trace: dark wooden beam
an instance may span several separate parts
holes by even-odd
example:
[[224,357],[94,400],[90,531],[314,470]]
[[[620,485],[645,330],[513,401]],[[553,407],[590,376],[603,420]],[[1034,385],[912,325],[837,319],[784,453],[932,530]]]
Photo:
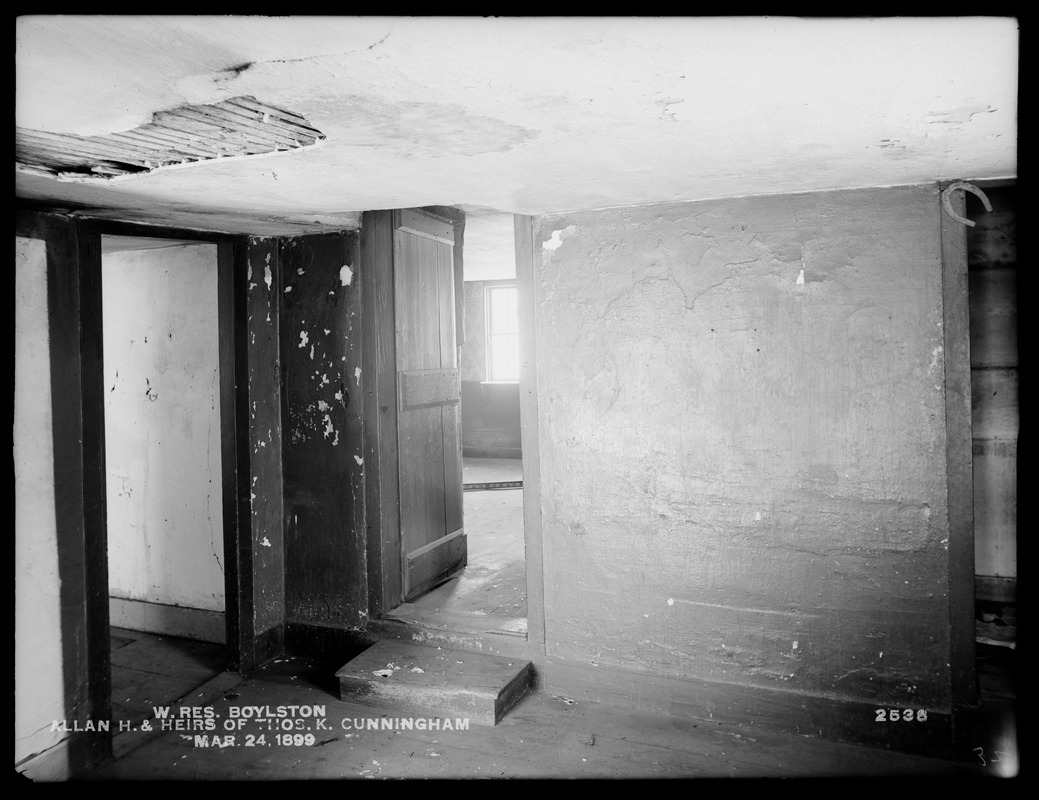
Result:
[[246,673],[257,664],[253,616],[253,574],[249,476],[250,466],[248,371],[248,343],[246,295],[246,260],[243,246],[226,243],[218,246],[218,312],[221,430],[223,525],[225,557],[225,603],[228,670]]
[[285,536],[283,495],[281,371],[280,346],[280,312],[283,281],[279,257],[280,239],[249,239],[245,277],[248,300],[244,323],[248,337],[248,380],[239,386],[239,393],[246,393],[245,444],[250,454],[250,475],[245,477],[250,486],[241,488],[249,500],[250,516],[251,602],[255,660],[259,663],[280,654],[284,648],[285,604]]
[[[80,335],[83,480],[84,561],[86,570],[85,605],[90,704],[97,719],[111,719],[111,687],[109,615],[109,585],[107,551],[107,495],[106,484],[103,310],[101,246],[100,237],[87,231],[78,231],[80,289]],[[109,755],[111,744],[100,742],[91,747],[96,751],[90,759],[93,763]]]
[[363,370],[361,363],[362,293],[352,273],[359,260],[357,234],[352,232],[298,237],[281,240],[279,258],[283,277],[280,332],[285,540],[285,601],[287,622],[365,629],[368,607],[364,482],[364,446],[362,430]]
[[169,239],[213,243],[244,242],[246,237],[240,234],[233,234],[187,229],[86,217],[79,217],[79,227],[98,235]]
[[[940,220],[943,278],[942,282],[946,409],[946,450],[949,541],[948,549],[949,563],[950,663],[951,695],[954,706],[973,705],[977,703],[977,689],[975,660],[972,429],[967,241],[966,227],[949,216],[942,206],[940,191],[948,184],[941,184],[935,204]],[[954,211],[963,217],[965,205],[963,194],[957,191],[951,198]]]
[[360,240],[360,276],[363,300],[363,343],[365,478],[365,503],[368,510],[367,527],[369,616],[376,617],[398,605],[402,598],[399,516],[399,479],[397,467],[397,419],[395,319],[394,310],[393,214],[389,210],[363,213]]

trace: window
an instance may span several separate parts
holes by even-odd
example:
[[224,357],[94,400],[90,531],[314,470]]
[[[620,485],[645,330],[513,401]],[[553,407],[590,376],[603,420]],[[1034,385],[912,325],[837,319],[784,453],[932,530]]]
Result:
[[517,290],[515,285],[498,285],[487,286],[485,295],[487,343],[487,371],[488,381],[517,381],[519,377],[518,314]]

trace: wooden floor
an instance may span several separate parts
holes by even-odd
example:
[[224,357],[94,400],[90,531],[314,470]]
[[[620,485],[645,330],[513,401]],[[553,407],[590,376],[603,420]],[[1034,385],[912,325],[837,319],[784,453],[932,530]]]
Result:
[[[464,524],[467,537],[468,565],[461,573],[415,601],[400,605],[386,616],[435,628],[470,633],[491,633],[520,636],[526,634],[526,579],[522,489],[490,489],[464,492],[463,501]],[[521,477],[521,461],[514,459],[468,459],[464,460],[465,480],[479,483],[512,481]]]
[[[978,767],[795,736],[748,730],[714,721],[679,719],[539,693],[528,695],[495,728],[471,724],[468,730],[365,730],[366,720],[387,720],[399,725],[394,712],[338,700],[335,665],[297,658],[281,658],[246,679],[224,673],[190,692],[182,705],[215,714],[216,734],[226,736],[223,725],[231,721],[232,708],[269,707],[261,721],[249,720],[224,747],[203,746],[192,731],[159,732],[157,720],[151,719],[152,732],[128,731],[117,736],[121,757],[87,777],[98,780],[196,780],[213,781],[374,778],[658,778],[911,776],[916,777],[971,777],[987,773]],[[300,720],[302,740],[278,740],[278,706],[324,706],[324,715]],[[140,672],[155,675],[154,687],[170,687],[182,674],[179,660],[152,657]],[[163,694],[142,678],[133,685],[150,699]],[[169,652],[169,642],[156,641],[153,657]],[[146,660],[147,639],[140,636],[138,649]]]
[[463,462],[463,486],[470,487],[501,483],[522,483],[522,459],[482,458],[464,457]]
[[152,707],[177,700],[223,671],[225,666],[225,649],[223,645],[113,628],[111,632],[112,652],[112,721],[115,728],[121,720],[133,723],[152,717]]

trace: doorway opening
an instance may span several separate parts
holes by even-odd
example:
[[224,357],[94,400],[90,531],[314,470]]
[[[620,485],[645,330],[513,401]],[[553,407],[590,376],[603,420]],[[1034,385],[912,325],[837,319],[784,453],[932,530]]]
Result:
[[489,634],[525,638],[527,634],[527,561],[525,552],[523,462],[520,410],[521,373],[520,344],[524,322],[517,291],[516,252],[513,214],[466,215],[461,277],[456,263],[453,302],[456,308],[459,435],[462,464],[462,515],[467,554],[463,566],[424,593],[390,609],[385,616],[434,628],[470,634]]
[[177,701],[223,670],[226,662],[224,553],[218,291],[218,246],[192,241],[102,235],[101,244],[106,493],[113,722],[133,725],[152,717],[152,707]]

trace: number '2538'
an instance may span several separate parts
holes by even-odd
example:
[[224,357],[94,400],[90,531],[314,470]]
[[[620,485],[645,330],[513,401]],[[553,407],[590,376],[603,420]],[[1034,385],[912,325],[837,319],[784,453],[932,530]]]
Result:
[[916,710],[915,709],[875,709],[875,722],[896,722],[900,721],[907,722],[923,722],[927,720],[927,712],[924,708]]

